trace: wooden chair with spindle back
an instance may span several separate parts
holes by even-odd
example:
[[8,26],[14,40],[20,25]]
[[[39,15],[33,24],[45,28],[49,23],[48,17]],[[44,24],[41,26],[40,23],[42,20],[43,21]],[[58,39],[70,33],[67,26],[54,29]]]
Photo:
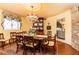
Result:
[[9,42],[10,44],[16,41],[16,32],[10,32],[10,37]]
[[20,48],[21,50],[23,46],[23,36],[19,35],[17,35],[16,38],[16,43],[17,45],[16,54]]
[[3,33],[0,33],[0,42],[2,47],[4,47],[5,44],[4,35]]
[[24,52],[27,52],[28,48],[32,54],[35,54],[36,50],[36,46],[39,44],[35,41],[34,40],[33,36],[24,36],[24,44],[25,48]]
[[3,33],[0,33],[0,39],[3,40],[4,38],[4,37]]
[[54,37],[48,36],[48,38],[46,40],[45,38],[43,43],[44,51],[44,52],[48,52],[46,51],[47,49],[49,53],[50,52],[54,54],[56,54],[56,48],[57,50],[56,45],[56,35],[55,33]]

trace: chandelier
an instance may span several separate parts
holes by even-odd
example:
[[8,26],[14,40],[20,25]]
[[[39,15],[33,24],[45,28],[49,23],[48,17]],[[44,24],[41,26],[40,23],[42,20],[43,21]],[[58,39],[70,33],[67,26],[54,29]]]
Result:
[[33,11],[38,11],[40,7],[39,6],[41,5],[34,3],[30,4],[27,4],[27,10],[30,10],[31,12],[32,13],[27,14],[27,18],[32,21],[36,21],[38,18],[38,16],[37,15],[33,13]]
[[32,21],[36,21],[38,18],[33,12],[33,10],[34,6],[30,6],[32,10],[31,13],[30,12],[27,16],[28,19]]

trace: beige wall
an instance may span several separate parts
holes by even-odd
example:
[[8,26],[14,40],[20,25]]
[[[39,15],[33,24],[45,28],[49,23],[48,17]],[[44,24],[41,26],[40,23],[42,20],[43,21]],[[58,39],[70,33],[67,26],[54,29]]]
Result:
[[61,41],[71,45],[71,38],[72,40],[71,31],[71,10],[68,10],[58,15],[47,18],[47,20],[45,20],[45,28],[44,26],[45,30],[44,28],[46,34],[47,32],[46,27],[48,22],[51,24],[52,28],[52,35],[56,33],[56,27],[57,19],[65,18],[65,40],[59,40]]
[[53,18],[55,17],[51,17],[47,18],[44,22],[44,33],[47,34],[47,29],[46,28],[48,24],[49,22],[51,26],[52,36],[55,34],[56,34],[56,19]]
[[28,32],[32,25],[32,22],[25,17],[21,17],[22,21],[22,24],[21,31],[27,31]]

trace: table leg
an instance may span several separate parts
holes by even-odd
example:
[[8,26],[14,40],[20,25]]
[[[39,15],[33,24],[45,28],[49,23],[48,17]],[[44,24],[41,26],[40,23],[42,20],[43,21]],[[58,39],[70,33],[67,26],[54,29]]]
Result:
[[42,52],[42,41],[39,41],[39,45],[40,53]]
[[4,49],[5,41],[0,42],[2,43],[2,49]]

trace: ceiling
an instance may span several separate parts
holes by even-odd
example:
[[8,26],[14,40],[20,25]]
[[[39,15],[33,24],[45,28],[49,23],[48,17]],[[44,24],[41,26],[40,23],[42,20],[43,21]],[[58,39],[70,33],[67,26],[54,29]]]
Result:
[[[41,3],[40,5],[40,9],[37,11],[32,12],[39,16],[48,17],[56,15],[69,9],[72,7],[72,4],[68,4],[64,3],[66,4],[62,4],[48,3]],[[25,16],[31,12],[32,11],[27,10],[27,8],[24,4],[18,3],[0,3],[0,7],[1,9],[9,11],[17,14],[23,16]]]

